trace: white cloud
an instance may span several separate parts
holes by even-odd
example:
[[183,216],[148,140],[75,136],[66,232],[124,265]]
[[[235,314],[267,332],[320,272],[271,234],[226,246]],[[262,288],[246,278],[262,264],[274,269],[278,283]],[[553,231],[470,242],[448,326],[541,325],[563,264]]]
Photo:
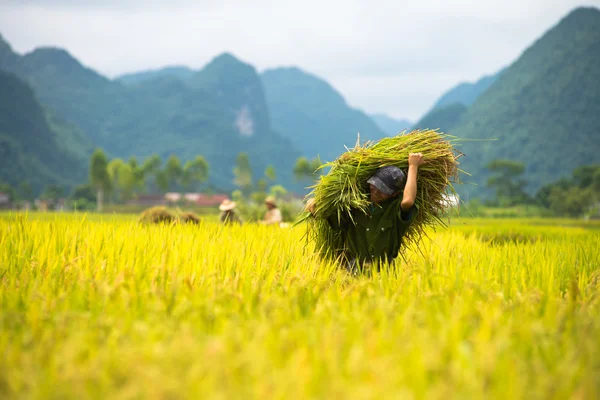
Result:
[[261,70],[282,65],[294,65],[327,79],[343,94],[351,105],[372,112],[385,112],[398,117],[419,118],[445,90],[462,80],[474,80],[482,75],[492,73],[515,60],[523,50],[577,5],[600,5],[600,0],[578,4],[570,0],[489,0],[363,1],[353,0],[341,1],[307,0],[303,1],[183,0],[84,1],[68,0],[4,0],[0,6],[0,29],[5,38],[21,53],[42,45],[52,45],[65,48],[86,65],[111,77],[122,73],[177,64],[199,68],[219,53],[229,51]]

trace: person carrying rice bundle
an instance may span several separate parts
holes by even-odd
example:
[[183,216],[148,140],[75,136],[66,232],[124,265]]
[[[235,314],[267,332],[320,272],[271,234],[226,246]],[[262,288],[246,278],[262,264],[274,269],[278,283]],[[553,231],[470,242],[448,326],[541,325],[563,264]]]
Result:
[[425,226],[440,222],[439,210],[443,209],[445,196],[448,187],[452,188],[449,178],[457,174],[456,159],[451,145],[436,131],[426,130],[384,139],[376,143],[369,142],[363,147],[358,145],[332,163],[326,164],[332,169],[313,187],[312,196],[307,202],[309,230],[321,255],[338,259],[352,273],[380,269],[382,265],[391,263],[406,244],[418,244]]

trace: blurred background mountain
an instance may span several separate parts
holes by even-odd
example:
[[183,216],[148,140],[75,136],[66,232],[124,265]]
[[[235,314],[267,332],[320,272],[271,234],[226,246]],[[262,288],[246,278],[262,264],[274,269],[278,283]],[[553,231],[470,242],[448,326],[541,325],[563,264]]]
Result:
[[323,78],[296,67],[277,67],[258,73],[255,67],[230,53],[223,53],[198,70],[181,65],[127,74],[110,79],[85,66],[65,50],[52,47],[38,48],[24,55],[13,51],[7,39],[0,36],[0,180],[13,184],[26,180],[39,190],[47,183],[71,185],[86,179],[89,158],[94,148],[101,147],[112,157],[143,159],[155,154],[165,159],[173,154],[186,161],[202,154],[210,165],[209,186],[222,191],[235,188],[233,167],[240,152],[247,153],[254,171],[262,171],[270,165],[277,171],[275,181],[302,193],[304,185],[294,177],[293,168],[298,157],[330,161],[354,144],[359,133],[361,140],[378,139],[411,128],[436,128],[464,139],[459,148],[465,155],[461,160],[461,168],[473,175],[463,180],[476,185],[460,185],[459,192],[467,197],[484,196],[489,193],[485,183],[489,176],[486,166],[495,159],[509,159],[524,163],[528,191],[532,193],[547,183],[569,175],[579,166],[600,162],[600,11],[595,8],[576,8],[526,49],[516,61],[506,60],[506,67],[473,83],[460,83],[444,93],[416,123],[379,113],[369,114],[350,106],[342,94]]

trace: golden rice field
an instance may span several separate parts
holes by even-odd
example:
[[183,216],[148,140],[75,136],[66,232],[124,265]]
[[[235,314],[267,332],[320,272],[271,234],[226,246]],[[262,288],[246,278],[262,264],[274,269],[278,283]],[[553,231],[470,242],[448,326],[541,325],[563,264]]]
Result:
[[431,241],[397,261],[394,269],[370,276],[354,278],[332,265],[321,264],[303,244],[303,227],[284,229],[261,226],[223,227],[209,221],[198,226],[140,226],[134,218],[51,214],[13,215],[0,215],[0,398],[67,399],[174,399],[319,398],[336,399],[557,398],[591,399],[600,397],[600,224],[563,220],[454,220],[450,228],[430,232]]

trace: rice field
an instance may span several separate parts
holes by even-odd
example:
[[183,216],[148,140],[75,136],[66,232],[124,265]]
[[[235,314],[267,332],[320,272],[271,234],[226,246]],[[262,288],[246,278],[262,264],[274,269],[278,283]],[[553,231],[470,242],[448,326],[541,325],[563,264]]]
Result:
[[600,397],[600,224],[566,220],[454,220],[448,229],[430,230],[419,251],[408,253],[389,270],[354,278],[330,263],[320,261],[305,244],[304,227],[285,229],[254,225],[224,227],[212,222],[173,226],[139,225],[134,218],[75,214],[1,214],[0,223],[0,398],[66,399],[101,398],[119,399],[340,398],[430,399],[447,398],[558,398],[592,399]]

